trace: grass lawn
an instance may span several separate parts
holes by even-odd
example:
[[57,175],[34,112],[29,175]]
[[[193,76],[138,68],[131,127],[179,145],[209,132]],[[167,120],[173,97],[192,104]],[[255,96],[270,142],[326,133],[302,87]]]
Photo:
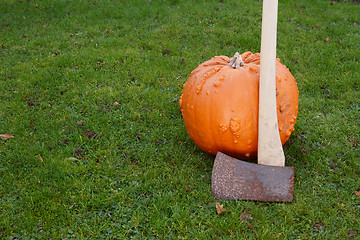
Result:
[[[56,1],[4,0],[0,4],[0,134],[12,134],[14,138],[0,140],[0,239],[273,239],[360,239],[360,197],[356,194],[360,187],[360,5],[353,1],[303,0],[280,0],[279,7],[277,55],[293,74],[299,86],[299,112],[295,130],[285,147],[286,165],[295,167],[294,199],[293,203],[274,203],[217,200],[212,197],[210,181],[214,157],[203,153],[190,139],[185,128],[178,103],[182,88],[192,70],[201,63],[216,55],[233,56],[235,52],[260,52],[260,41],[262,1],[246,0],[214,0],[200,1],[182,0]],[[215,201],[224,205],[226,212],[217,215]]]

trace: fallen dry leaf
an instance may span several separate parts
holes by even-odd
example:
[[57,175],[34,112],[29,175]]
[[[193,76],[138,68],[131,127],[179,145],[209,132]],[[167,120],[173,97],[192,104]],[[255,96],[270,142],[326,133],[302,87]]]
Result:
[[5,140],[9,139],[14,138],[14,136],[9,134],[2,134],[1,133],[0,138]]
[[253,218],[250,214],[246,213],[243,213],[242,215],[241,213],[240,220],[242,223],[246,223],[246,224],[250,229],[250,230],[254,231],[254,229],[253,225],[249,222],[254,219]]
[[313,227],[315,229],[317,229],[321,227],[324,227],[324,223],[323,225],[322,221],[320,221],[316,223]]
[[218,215],[222,214],[226,209],[222,206],[224,205],[219,204],[221,203],[216,202],[216,206],[217,212]]
[[240,216],[240,221],[243,222],[247,220],[252,220],[253,218],[250,214],[244,213]]
[[360,190],[356,191],[354,191],[354,194],[358,196],[359,198],[360,196]]
[[75,123],[78,125],[84,125],[85,122],[82,120],[78,121]]
[[95,138],[95,132],[90,130],[86,130],[85,133],[85,134],[88,138],[89,139],[93,138],[94,136]]
[[84,153],[85,155],[85,150],[80,148],[79,148],[75,150],[74,153],[74,157],[83,157]]
[[253,225],[251,223],[247,223],[247,225],[250,229],[250,230],[254,231],[255,230]]
[[166,49],[163,50],[162,55],[164,56],[172,52],[170,51],[172,50],[170,50],[166,48]]
[[101,69],[102,68],[104,63],[98,61],[97,63],[99,64],[99,69]]
[[38,154],[40,162],[43,163],[43,159],[40,154],[39,156]]

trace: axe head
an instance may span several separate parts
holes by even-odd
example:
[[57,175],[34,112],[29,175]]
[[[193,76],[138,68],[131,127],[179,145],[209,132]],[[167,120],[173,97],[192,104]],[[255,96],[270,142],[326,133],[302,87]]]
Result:
[[293,198],[294,167],[285,167],[269,166],[250,163],[236,159],[218,151],[213,167],[211,184],[213,196],[220,199],[228,199],[251,200],[258,201],[281,202],[291,202]]

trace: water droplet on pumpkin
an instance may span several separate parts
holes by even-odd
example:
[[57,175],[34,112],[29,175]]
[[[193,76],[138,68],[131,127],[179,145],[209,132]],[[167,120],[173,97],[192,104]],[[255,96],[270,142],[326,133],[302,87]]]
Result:
[[214,83],[214,86],[217,87],[220,85],[220,82],[216,80]]
[[209,95],[210,92],[208,91],[207,90],[206,95]]
[[250,157],[250,153],[246,153],[245,155],[246,157]]
[[237,144],[238,142],[238,140],[234,140],[234,144]]
[[189,108],[194,109],[194,106],[193,105]]
[[246,142],[250,145],[252,142],[252,140],[250,139]]

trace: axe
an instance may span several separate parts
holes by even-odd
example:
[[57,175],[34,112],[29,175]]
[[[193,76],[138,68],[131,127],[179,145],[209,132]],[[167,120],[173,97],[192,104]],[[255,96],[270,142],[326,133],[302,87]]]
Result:
[[293,198],[293,193],[294,171],[293,167],[284,167],[285,163],[285,158],[279,134],[276,105],[276,82],[275,78],[276,70],[275,64],[276,58],[277,9],[278,7],[278,0],[263,0],[263,6],[260,69],[259,98],[258,141],[258,164],[254,164],[236,159],[220,152],[217,153],[213,167],[211,183],[213,196],[220,199],[236,199],[262,201],[291,202]]

